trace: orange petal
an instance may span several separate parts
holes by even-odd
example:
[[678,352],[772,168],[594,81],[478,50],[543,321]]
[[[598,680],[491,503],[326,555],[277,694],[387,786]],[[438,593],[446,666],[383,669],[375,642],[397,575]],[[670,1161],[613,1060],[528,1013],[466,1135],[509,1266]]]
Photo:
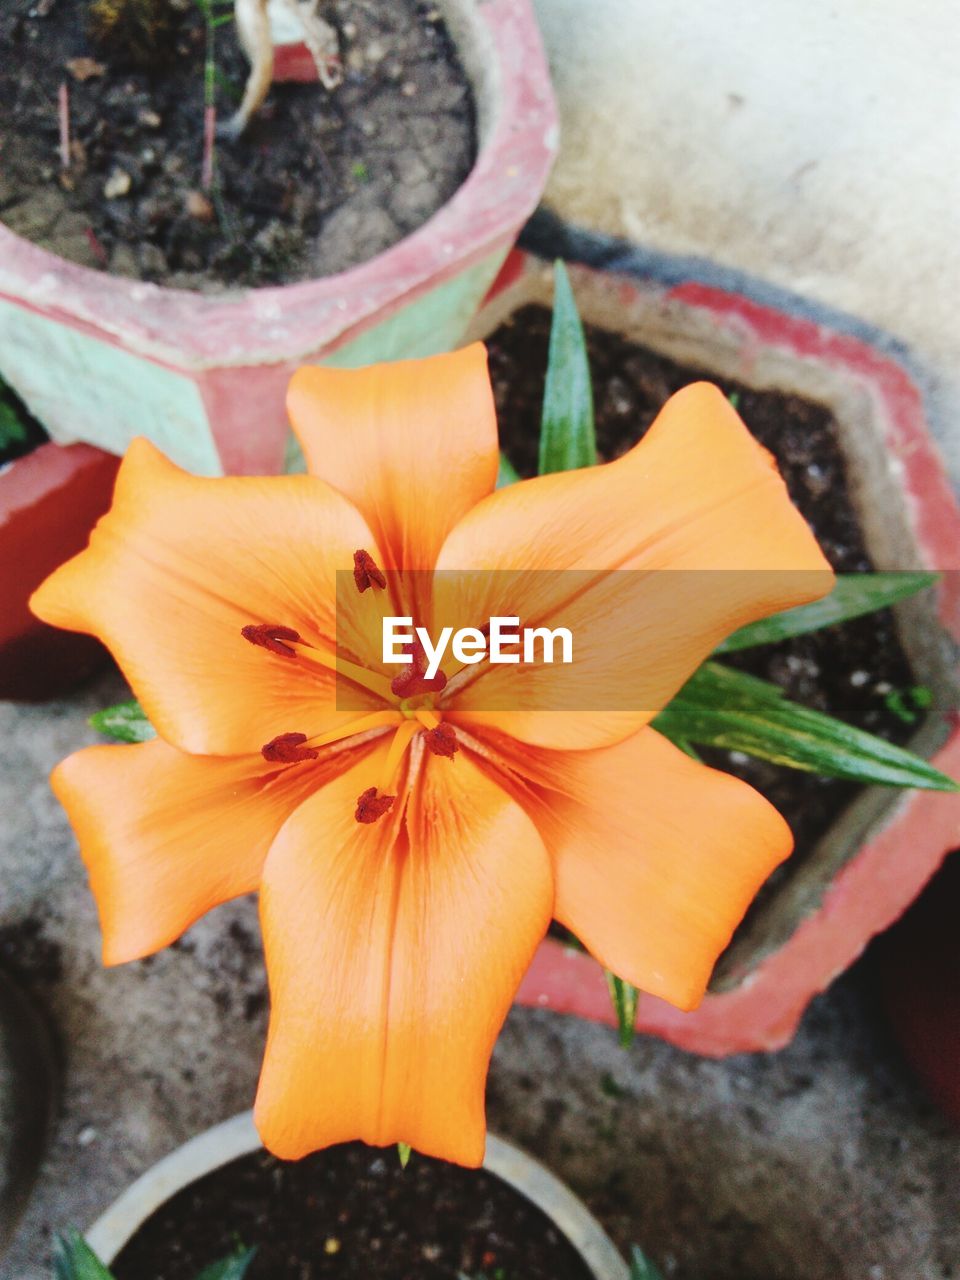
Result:
[[[464,610],[482,619],[495,615],[520,616],[525,625],[569,625],[574,635],[574,667],[525,670],[522,682],[510,666],[490,666],[456,697],[457,712],[535,744],[558,747],[594,746],[616,741],[651,719],[724,637],[746,623],[822,596],[832,588],[833,576],[806,523],[793,506],[769,455],[757,444],[719,389],[701,382],[672,396],[643,440],[623,458],[601,467],[543,477],[499,490],[480,503],[452,531],[440,553],[437,591],[438,611]],[[523,571],[464,575],[458,589],[457,570]],[[559,712],[588,712],[578,733],[577,717]]]
[[645,729],[618,745],[593,751],[559,753],[524,749],[504,743],[506,762],[532,784],[524,801],[554,859],[557,919],[571,929],[597,959],[617,975],[687,1011],[702,999],[714,966],[760,886],[792,849],[792,835],[780,814],[745,782],[692,760],[652,729]]
[[310,365],[297,371],[290,384],[287,402],[292,424],[303,448],[309,470],[345,494],[362,512],[393,567],[409,570],[432,570],[437,552],[453,525],[495,486],[498,462],[497,424],[484,347],[478,342],[460,351],[419,360],[404,361],[351,371]]
[[[362,547],[377,555],[375,541],[360,515],[341,496],[312,476],[201,479],[182,472],[145,440],[135,440],[119,471],[113,507],[94,529],[89,547],[55,571],[34,595],[30,604],[39,617],[54,625],[95,634],[107,644],[161,736],[182,749],[204,754],[229,755],[257,752],[262,744],[284,732],[320,733],[337,724],[334,677],[329,672],[251,645],[240,633],[246,624],[272,623],[291,627],[309,642],[333,650],[337,637],[336,570],[352,571],[354,550]],[[357,615],[370,608],[370,592],[357,597]]]
[[530,818],[468,759],[446,760],[427,754],[406,811],[365,826],[354,821],[355,798],[379,776],[384,752],[317,793],[290,818],[273,845],[264,873],[261,906],[272,1006],[270,1031],[256,1108],[257,1125],[267,1147],[282,1158],[296,1158],[326,1145],[358,1138],[379,1146],[403,1140],[419,1151],[474,1167],[482,1161],[484,1147],[484,1084],[493,1045],[523,973],[549,921],[553,899],[549,860]]
[[149,955],[171,943],[211,907],[257,888],[269,844],[290,813],[343,762],[342,758],[279,770],[259,757],[222,759],[188,756],[157,739],[139,745],[90,747],[67,757],[53,772],[51,783],[74,828],[100,913],[106,964],[115,964]]

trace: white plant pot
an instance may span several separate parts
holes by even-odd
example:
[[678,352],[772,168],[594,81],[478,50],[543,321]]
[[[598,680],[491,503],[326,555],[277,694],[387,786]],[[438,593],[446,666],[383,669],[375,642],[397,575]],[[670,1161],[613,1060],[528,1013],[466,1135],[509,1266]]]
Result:
[[[250,1112],[242,1113],[200,1134],[157,1163],[121,1195],[86,1234],[90,1246],[107,1265],[113,1262],[123,1247],[154,1212],[187,1185],[238,1158],[261,1149],[261,1143]],[[628,1268],[605,1232],[579,1199],[568,1188],[539,1163],[511,1144],[489,1135],[483,1168],[505,1182],[543,1212],[576,1250],[597,1280],[628,1280]]]

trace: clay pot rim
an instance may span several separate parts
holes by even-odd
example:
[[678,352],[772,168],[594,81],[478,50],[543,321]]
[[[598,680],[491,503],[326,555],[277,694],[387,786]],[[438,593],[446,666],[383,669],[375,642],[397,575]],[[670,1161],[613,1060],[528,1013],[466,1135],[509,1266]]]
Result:
[[347,340],[375,314],[389,314],[410,297],[484,259],[494,247],[512,239],[538,201],[558,146],[557,117],[543,47],[529,0],[438,0],[465,65],[477,106],[480,144],[474,167],[456,193],[427,221],[384,253],[337,274],[299,282],[210,295],[121,278],[70,262],[19,236],[0,223],[0,298],[182,368],[267,363],[294,359]]
[[[110,1265],[124,1246],[149,1217],[180,1190],[233,1160],[263,1148],[250,1111],[240,1113],[187,1141],[148,1170],[118,1197],[87,1233],[86,1240],[106,1265]],[[566,1185],[521,1149],[490,1134],[483,1168],[517,1191],[548,1216],[580,1256],[597,1280],[628,1280],[628,1268],[599,1223]]]

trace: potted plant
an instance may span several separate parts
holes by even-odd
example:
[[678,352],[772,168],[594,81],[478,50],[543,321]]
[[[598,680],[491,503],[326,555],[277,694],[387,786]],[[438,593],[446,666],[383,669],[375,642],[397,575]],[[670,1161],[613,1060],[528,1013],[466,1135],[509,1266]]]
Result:
[[[960,637],[960,580],[957,573],[960,515],[926,424],[920,394],[903,367],[875,346],[697,282],[669,286],[578,266],[571,272],[580,308],[595,330],[603,367],[593,366],[607,447],[615,452],[634,440],[645,402],[700,374],[732,386],[749,423],[767,424],[763,441],[789,470],[796,499],[846,569],[929,570],[941,573],[935,593],[896,605],[896,626],[872,622],[834,643],[824,631],[824,647],[756,650],[782,682],[824,709],[838,711],[837,696],[861,688],[860,713],[918,750],[945,772],[956,772],[959,757],[956,645]],[[818,819],[787,876],[767,892],[721,960],[700,1009],[684,1014],[652,996],[640,996],[635,1026],[697,1052],[714,1055],[780,1047],[789,1041],[806,1005],[912,902],[956,840],[957,803],[951,795],[835,785],[825,799],[812,781],[784,795],[784,772],[748,773],[770,789],[801,834],[811,813]],[[491,342],[494,371],[502,362],[501,412],[510,431],[510,386],[545,350],[552,285],[549,270],[538,258],[515,254],[471,332]],[[555,938],[545,941],[518,995],[524,1003],[616,1022],[603,973],[584,955]],[[529,413],[512,429],[514,456],[531,466],[535,450]],[[743,768],[747,758],[725,756],[715,758],[726,767]],[[834,492],[844,472],[850,478],[847,496]],[[833,694],[823,688],[823,671],[834,672]],[[828,418],[837,439],[830,447],[823,431]],[[873,661],[890,663],[879,675],[870,670]],[[791,433],[796,459],[789,462]]]
[[[354,364],[436,351],[455,343],[542,190],[557,143],[555,113],[539,36],[527,0],[442,0],[426,14],[403,0],[377,18],[385,33],[371,31],[369,10],[338,19],[345,81],[339,90],[297,89],[297,112],[283,99],[272,122],[262,111],[241,139],[217,141],[211,125],[218,92],[222,118],[233,104],[221,88],[232,12],[216,0],[194,6],[98,0],[88,8],[109,39],[89,47],[77,43],[78,16],[88,7],[77,4],[4,13],[5,76],[28,74],[32,47],[52,49],[34,73],[49,90],[37,119],[22,122],[23,140],[6,150],[19,158],[0,190],[0,345],[0,371],[57,441],[85,440],[119,453],[134,434],[148,434],[172,457],[198,473],[271,473],[282,469],[288,431],[282,397],[293,368],[307,360]],[[476,159],[458,188],[435,212],[423,204],[430,178],[403,122],[415,106],[442,162],[450,150],[436,130],[464,97],[454,81],[444,99],[437,64],[416,62],[423,48],[449,49],[449,38],[472,93],[477,135]],[[288,223],[310,194],[333,185],[347,201],[324,228],[323,266],[312,269],[308,255],[287,275]],[[137,44],[121,21],[127,60],[115,51],[111,20],[132,6],[173,35],[171,62],[152,80],[128,65]],[[260,282],[205,293],[202,247],[230,238],[231,216],[242,226],[222,248],[222,280],[243,280],[252,260],[264,264]],[[354,260],[361,228],[379,223],[412,231],[363,262]],[[394,87],[379,117],[361,103],[374,81]],[[248,232],[244,217],[264,201],[276,214]],[[419,22],[405,65],[392,56],[400,37]],[[181,247],[179,273],[163,263],[160,243]],[[246,64],[234,52],[234,87],[241,87]],[[247,199],[231,207],[229,175]],[[25,199],[23,168],[41,186]],[[325,155],[337,145],[338,178]],[[182,63],[193,68],[189,82],[177,81]],[[304,169],[315,174],[310,185],[293,180]],[[76,201],[89,188],[93,213]],[[40,246],[37,239],[62,245],[62,255]],[[338,101],[354,112],[341,126]]]
[[241,1114],[192,1139],[145,1173],[98,1220],[87,1234],[87,1244],[118,1280],[155,1274],[186,1276],[228,1253],[234,1240],[243,1241],[243,1259],[252,1256],[249,1275],[298,1276],[303,1265],[312,1265],[318,1275],[348,1267],[362,1274],[401,1274],[425,1265],[436,1275],[523,1275],[585,1280],[626,1280],[628,1270],[607,1235],[572,1192],[532,1158],[509,1143],[490,1137],[483,1170],[473,1173],[414,1158],[406,1169],[391,1155],[353,1145],[286,1168],[263,1151],[251,1114]]
[[[78,834],[102,917],[105,962],[116,965],[161,951],[212,906],[259,887],[272,1017],[255,1113],[266,1146],[288,1160],[349,1139],[402,1144],[473,1167],[483,1159],[483,1076],[495,1034],[552,915],[604,962],[622,1030],[633,1030],[638,986],[685,1012],[699,1005],[717,958],[755,893],[793,848],[791,829],[756,789],[699,759],[699,748],[725,746],[827,777],[952,793],[959,785],[912,752],[784,697],[776,684],[710,658],[820,631],[931,587],[931,574],[836,577],[771,460],[716,385],[688,384],[668,399],[646,439],[600,468],[589,363],[569,280],[559,271],[535,480],[520,484],[504,465],[497,493],[497,423],[483,348],[360,371],[301,369],[288,400],[311,474],[222,484],[180,472],[144,440],[127,454],[112,507],[84,552],[54,572],[32,600],[44,620],[104,637],[141,698],[94,717],[98,728],[133,745],[80,750],[55,768],[51,781]],[[501,654],[502,626],[523,619],[523,660]],[[560,659],[527,651],[531,636],[563,642]],[[508,413],[500,442],[515,445]]]
[[116,457],[85,443],[64,447],[54,444],[11,389],[0,381],[0,597],[5,602],[0,622],[0,699],[40,699],[68,691],[108,659],[105,649],[89,637],[66,634],[39,622],[28,608],[29,597],[49,571],[83,546],[96,519],[107,509],[118,465]]

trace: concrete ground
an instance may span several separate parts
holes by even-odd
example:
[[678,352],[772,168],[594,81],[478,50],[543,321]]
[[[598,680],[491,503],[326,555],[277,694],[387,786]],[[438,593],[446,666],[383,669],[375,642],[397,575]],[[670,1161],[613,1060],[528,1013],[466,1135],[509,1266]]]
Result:
[[772,0],[704,0],[688,5],[656,0],[535,0],[560,104],[563,146],[545,200],[554,213],[583,228],[625,238],[658,256],[654,271],[673,259],[695,274],[750,292],[771,285],[885,331],[906,344],[928,397],[931,415],[956,482],[960,484],[960,338],[955,301],[960,281],[960,245],[955,214],[960,204],[960,167],[955,162],[960,106],[955,50],[960,40],[960,9],[949,0]]
[[[845,979],[812,1006],[794,1043],[779,1055],[703,1061],[646,1038],[624,1053],[610,1031],[538,1011],[514,1010],[497,1048],[490,1086],[491,1126],[535,1153],[579,1192],[621,1244],[641,1241],[671,1277],[700,1280],[941,1280],[960,1275],[960,1141],[912,1085],[857,975]],[[125,692],[112,674],[74,698],[43,707],[0,707],[0,963],[15,970],[53,1020],[63,1057],[63,1100],[48,1161],[11,1251],[0,1262],[0,1280],[48,1280],[47,1246],[53,1228],[88,1224],[130,1180],[181,1141],[251,1103],[266,1020],[255,907],[248,901],[231,904],[200,923],[181,944],[152,960],[107,972],[100,968],[95,914],[66,821],[46,785],[47,770],[65,753],[93,739],[86,716]]]

